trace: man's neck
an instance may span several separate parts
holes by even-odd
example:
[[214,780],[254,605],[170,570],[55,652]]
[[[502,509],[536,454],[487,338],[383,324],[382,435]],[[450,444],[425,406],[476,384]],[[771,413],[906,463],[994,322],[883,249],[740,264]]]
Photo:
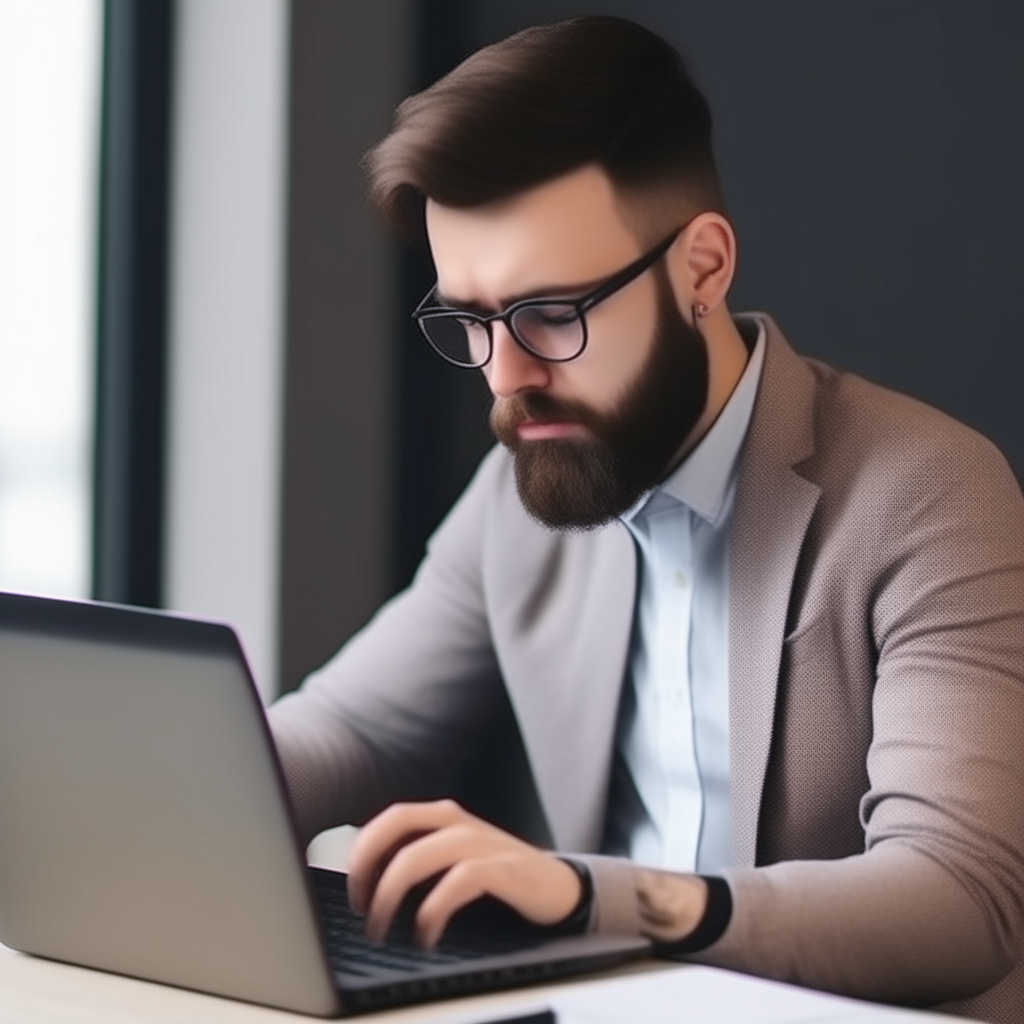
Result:
[[728,310],[724,304],[719,309],[700,321],[699,329],[706,342],[708,361],[708,394],[704,410],[700,418],[672,459],[666,473],[666,477],[674,471],[705,436],[724,408],[740,380],[749,359],[750,352]]

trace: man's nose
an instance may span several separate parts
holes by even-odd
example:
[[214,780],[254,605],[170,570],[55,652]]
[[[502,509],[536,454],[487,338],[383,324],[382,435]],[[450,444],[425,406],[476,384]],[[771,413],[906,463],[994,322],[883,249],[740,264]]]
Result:
[[492,324],[492,353],[490,361],[484,368],[485,377],[492,392],[496,397],[505,398],[511,397],[523,389],[546,387],[550,380],[550,372],[547,363],[533,356],[517,343],[504,323],[497,321]]

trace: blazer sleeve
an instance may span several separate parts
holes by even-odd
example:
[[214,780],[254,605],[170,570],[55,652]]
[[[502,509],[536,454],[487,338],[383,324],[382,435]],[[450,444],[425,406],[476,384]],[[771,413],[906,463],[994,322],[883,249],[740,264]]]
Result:
[[[872,731],[866,766],[869,787],[859,804],[865,850],[834,860],[794,860],[722,871],[733,894],[733,917],[719,941],[689,959],[858,997],[919,1006],[973,997],[997,984],[1018,963],[1009,987],[1017,986],[1024,928],[1024,503],[1017,483],[1003,459],[987,441],[960,436],[955,468],[902,464],[887,482],[889,509],[882,494],[871,495],[878,532],[885,535],[862,602],[864,626],[878,653],[871,699]],[[586,857],[593,874],[596,899],[592,927],[602,931],[643,931],[636,893],[636,867],[624,861]],[[861,538],[861,563],[873,557]],[[851,575],[860,570],[852,557],[844,558]]]
[[268,709],[268,716],[302,833],[308,838],[329,826],[361,822],[395,799],[424,798],[448,793],[461,765],[472,759],[488,724],[502,705],[502,685],[490,637],[481,582],[480,555],[485,516],[496,467],[495,455],[486,458],[473,481],[430,540],[427,555],[410,587],[393,599],[323,667],[308,677],[297,692],[284,696]]

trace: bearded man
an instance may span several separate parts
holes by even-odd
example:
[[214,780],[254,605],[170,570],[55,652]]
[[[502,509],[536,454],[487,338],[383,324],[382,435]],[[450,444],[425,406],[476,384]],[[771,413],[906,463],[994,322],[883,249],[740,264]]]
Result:
[[[794,353],[770,317],[727,310],[737,248],[714,168],[709,109],[672,49],[645,29],[614,18],[586,18],[525,31],[482,51],[398,109],[394,130],[368,157],[373,202],[392,225],[429,245],[438,283],[414,311],[427,341],[450,363],[483,373],[492,392],[496,447],[433,538],[414,583],[269,716],[301,824],[309,836],[330,825],[368,820],[352,852],[350,891],[372,937],[381,937],[411,886],[437,879],[416,915],[421,940],[436,943],[455,910],[486,892],[538,924],[649,936],[660,952],[867,998],[925,1005],[958,1000],[957,1009],[1002,1021],[1022,1019],[1024,892],[1024,503],[1012,473],[992,444],[937,411]],[[490,741],[504,721],[521,737],[541,813],[529,843],[448,799],[486,764],[498,779],[503,755]]]

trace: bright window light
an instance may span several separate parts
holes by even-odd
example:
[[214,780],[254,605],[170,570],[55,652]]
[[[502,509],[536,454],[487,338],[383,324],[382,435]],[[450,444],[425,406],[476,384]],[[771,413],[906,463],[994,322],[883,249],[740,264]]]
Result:
[[103,0],[0,0],[0,589],[24,590],[76,597],[89,595],[90,585],[91,488],[97,199]]

